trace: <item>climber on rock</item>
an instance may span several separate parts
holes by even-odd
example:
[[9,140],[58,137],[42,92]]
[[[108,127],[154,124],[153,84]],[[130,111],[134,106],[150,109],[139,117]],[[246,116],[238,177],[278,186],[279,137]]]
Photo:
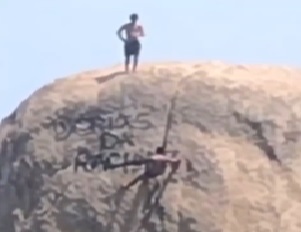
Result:
[[[141,47],[141,44],[138,38],[140,37],[144,37],[145,36],[143,26],[137,24],[138,18],[139,18],[138,14],[135,14],[135,13],[130,15],[130,22],[121,26],[117,31],[117,34],[120,40],[124,42],[125,67],[125,71],[127,72],[129,71],[130,57],[130,56],[134,56],[133,68],[133,72],[135,72],[137,68],[138,64],[140,51]],[[126,35],[126,38],[123,37],[122,34],[124,31]]]
[[173,171],[176,171],[180,164],[181,160],[176,158],[167,157],[163,147],[158,147],[156,150],[156,154],[152,156],[147,159],[130,161],[118,164],[110,164],[108,158],[106,164],[104,165],[105,169],[112,169],[120,167],[129,166],[133,165],[134,166],[145,165],[145,169],[143,173],[137,177],[132,181],[128,184],[121,187],[125,188],[125,189],[130,187],[140,181],[145,181],[151,178],[154,178],[161,175],[165,172],[166,169],[168,164],[170,164]]

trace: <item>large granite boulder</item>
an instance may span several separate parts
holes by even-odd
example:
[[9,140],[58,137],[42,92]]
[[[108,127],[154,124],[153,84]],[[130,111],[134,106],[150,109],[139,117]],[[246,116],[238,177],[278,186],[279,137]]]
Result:
[[[215,62],[201,63],[179,63],[144,64],[136,74],[127,74],[120,72],[122,67],[85,72],[68,78],[63,78],[41,88],[20,104],[12,114],[2,120],[0,127],[1,150],[0,160],[0,232],[55,232],[136,232],[141,231],[164,232],[301,232],[301,226],[301,91],[300,70],[285,67],[232,65]],[[121,185],[129,182],[143,172],[143,167],[137,166],[104,170],[102,163],[109,157],[112,163],[142,159],[152,154],[157,146],[162,144],[163,137],[167,138],[167,149],[182,160],[180,167],[175,173],[168,169],[164,175],[147,183],[140,182],[125,191],[120,190]],[[75,168],[79,161],[87,162],[87,166]],[[86,155],[79,158],[76,153],[83,151]],[[169,133],[165,137],[166,127]]]

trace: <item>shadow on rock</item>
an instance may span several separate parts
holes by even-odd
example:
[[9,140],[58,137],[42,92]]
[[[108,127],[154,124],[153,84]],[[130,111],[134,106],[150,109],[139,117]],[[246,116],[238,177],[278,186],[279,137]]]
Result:
[[262,150],[269,160],[277,163],[282,166],[282,163],[277,154],[273,146],[271,145],[270,144],[269,139],[265,136],[264,129],[264,122],[256,121],[252,120],[249,118],[243,115],[238,112],[234,112],[233,115],[237,122],[246,124],[248,126],[253,130],[255,135],[254,142],[255,145]]
[[124,224],[122,227],[122,231],[125,232],[130,232],[132,228],[132,226],[135,222],[135,220],[137,220],[139,213],[139,209],[141,204],[145,198],[145,194],[146,194],[148,189],[146,184],[145,183],[141,183],[138,188],[138,190],[135,196],[134,197],[130,210],[126,211],[125,215]]
[[97,232],[107,232],[107,231],[102,222],[98,221],[97,217],[98,213],[86,200],[82,199],[66,199],[60,201],[58,212],[56,216],[57,225],[59,230],[61,231],[84,232],[82,231]]
[[196,224],[197,223],[196,219],[195,219],[191,217],[186,217],[180,212],[178,212],[178,218],[179,220],[177,224],[178,230],[180,232],[184,231],[187,232],[199,232],[199,231],[192,229],[191,226],[192,224]]
[[[173,172],[170,172],[167,178],[160,184],[156,181],[151,187],[150,181],[143,181],[139,186],[137,192],[134,197],[130,209],[122,213],[125,217],[124,218],[124,223],[120,223],[117,219],[117,215],[120,215],[120,208],[121,202],[127,190],[123,188],[121,188],[114,194],[108,198],[103,200],[112,201],[114,210],[110,213],[110,219],[106,227],[106,232],[114,232],[114,225],[118,224],[122,232],[140,231],[144,228],[148,232],[153,232],[158,231],[158,223],[149,221],[153,213],[157,215],[161,225],[161,231],[164,231],[164,207],[161,205],[160,200],[168,184],[172,178]],[[139,219],[139,215],[143,214],[142,215],[142,219]]]
[[103,76],[95,78],[95,79],[98,84],[102,84],[115,78],[121,75],[126,74],[128,74],[124,71],[118,71],[120,72],[115,72],[108,75]]
[[149,192],[148,191],[148,187],[147,184],[143,182],[139,186],[136,194],[135,194],[131,209],[125,212],[124,215],[126,216],[124,225],[120,225],[123,223],[118,222],[116,217],[120,212],[120,208],[121,202],[124,196],[127,191],[127,189],[123,188],[121,188],[115,193],[108,198],[104,199],[111,202],[111,206],[113,209],[110,214],[110,219],[107,225],[106,230],[108,232],[114,232],[114,226],[116,223],[122,228],[122,232],[127,232],[131,231],[131,227],[132,223],[137,216],[138,212],[141,202],[145,197],[145,193]]
[[164,221],[165,221],[164,217],[165,213],[164,210],[164,206],[161,205],[160,201],[162,197],[164,192],[166,189],[168,184],[172,179],[173,175],[176,171],[171,171],[165,180],[161,184],[155,185],[153,189],[147,193],[149,193],[146,200],[148,200],[147,201],[145,205],[144,204],[143,216],[141,220],[140,221],[138,228],[133,231],[137,232],[141,231],[144,227],[144,229],[149,232],[157,231],[157,225],[149,220],[154,213],[157,215],[161,225],[161,229],[164,231],[165,226],[164,225]]
[[110,208],[114,208],[113,209],[110,213],[110,217],[106,227],[106,232],[114,232],[114,224],[117,223],[118,223],[116,217],[118,214],[120,209],[120,205],[123,198],[126,192],[124,189],[120,188],[117,192],[107,198],[104,199],[105,201],[110,202]]

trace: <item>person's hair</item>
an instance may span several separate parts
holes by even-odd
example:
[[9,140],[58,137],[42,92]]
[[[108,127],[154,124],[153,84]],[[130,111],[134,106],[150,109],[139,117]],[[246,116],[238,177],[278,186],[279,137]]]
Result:
[[156,152],[158,154],[164,154],[164,148],[162,147],[157,147]]
[[134,21],[138,20],[139,17],[138,14],[134,13],[130,15],[130,20]]

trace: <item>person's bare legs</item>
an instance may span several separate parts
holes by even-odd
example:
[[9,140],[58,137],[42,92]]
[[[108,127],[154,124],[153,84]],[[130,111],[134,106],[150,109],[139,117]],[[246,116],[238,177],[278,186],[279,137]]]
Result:
[[144,173],[138,176],[133,180],[129,183],[125,185],[122,185],[122,189],[127,189],[134,185],[140,181],[145,180],[146,177]]
[[133,62],[133,70],[131,71],[136,72],[139,60],[139,55],[134,55]]
[[130,56],[126,56],[125,59],[125,72],[129,72]]

